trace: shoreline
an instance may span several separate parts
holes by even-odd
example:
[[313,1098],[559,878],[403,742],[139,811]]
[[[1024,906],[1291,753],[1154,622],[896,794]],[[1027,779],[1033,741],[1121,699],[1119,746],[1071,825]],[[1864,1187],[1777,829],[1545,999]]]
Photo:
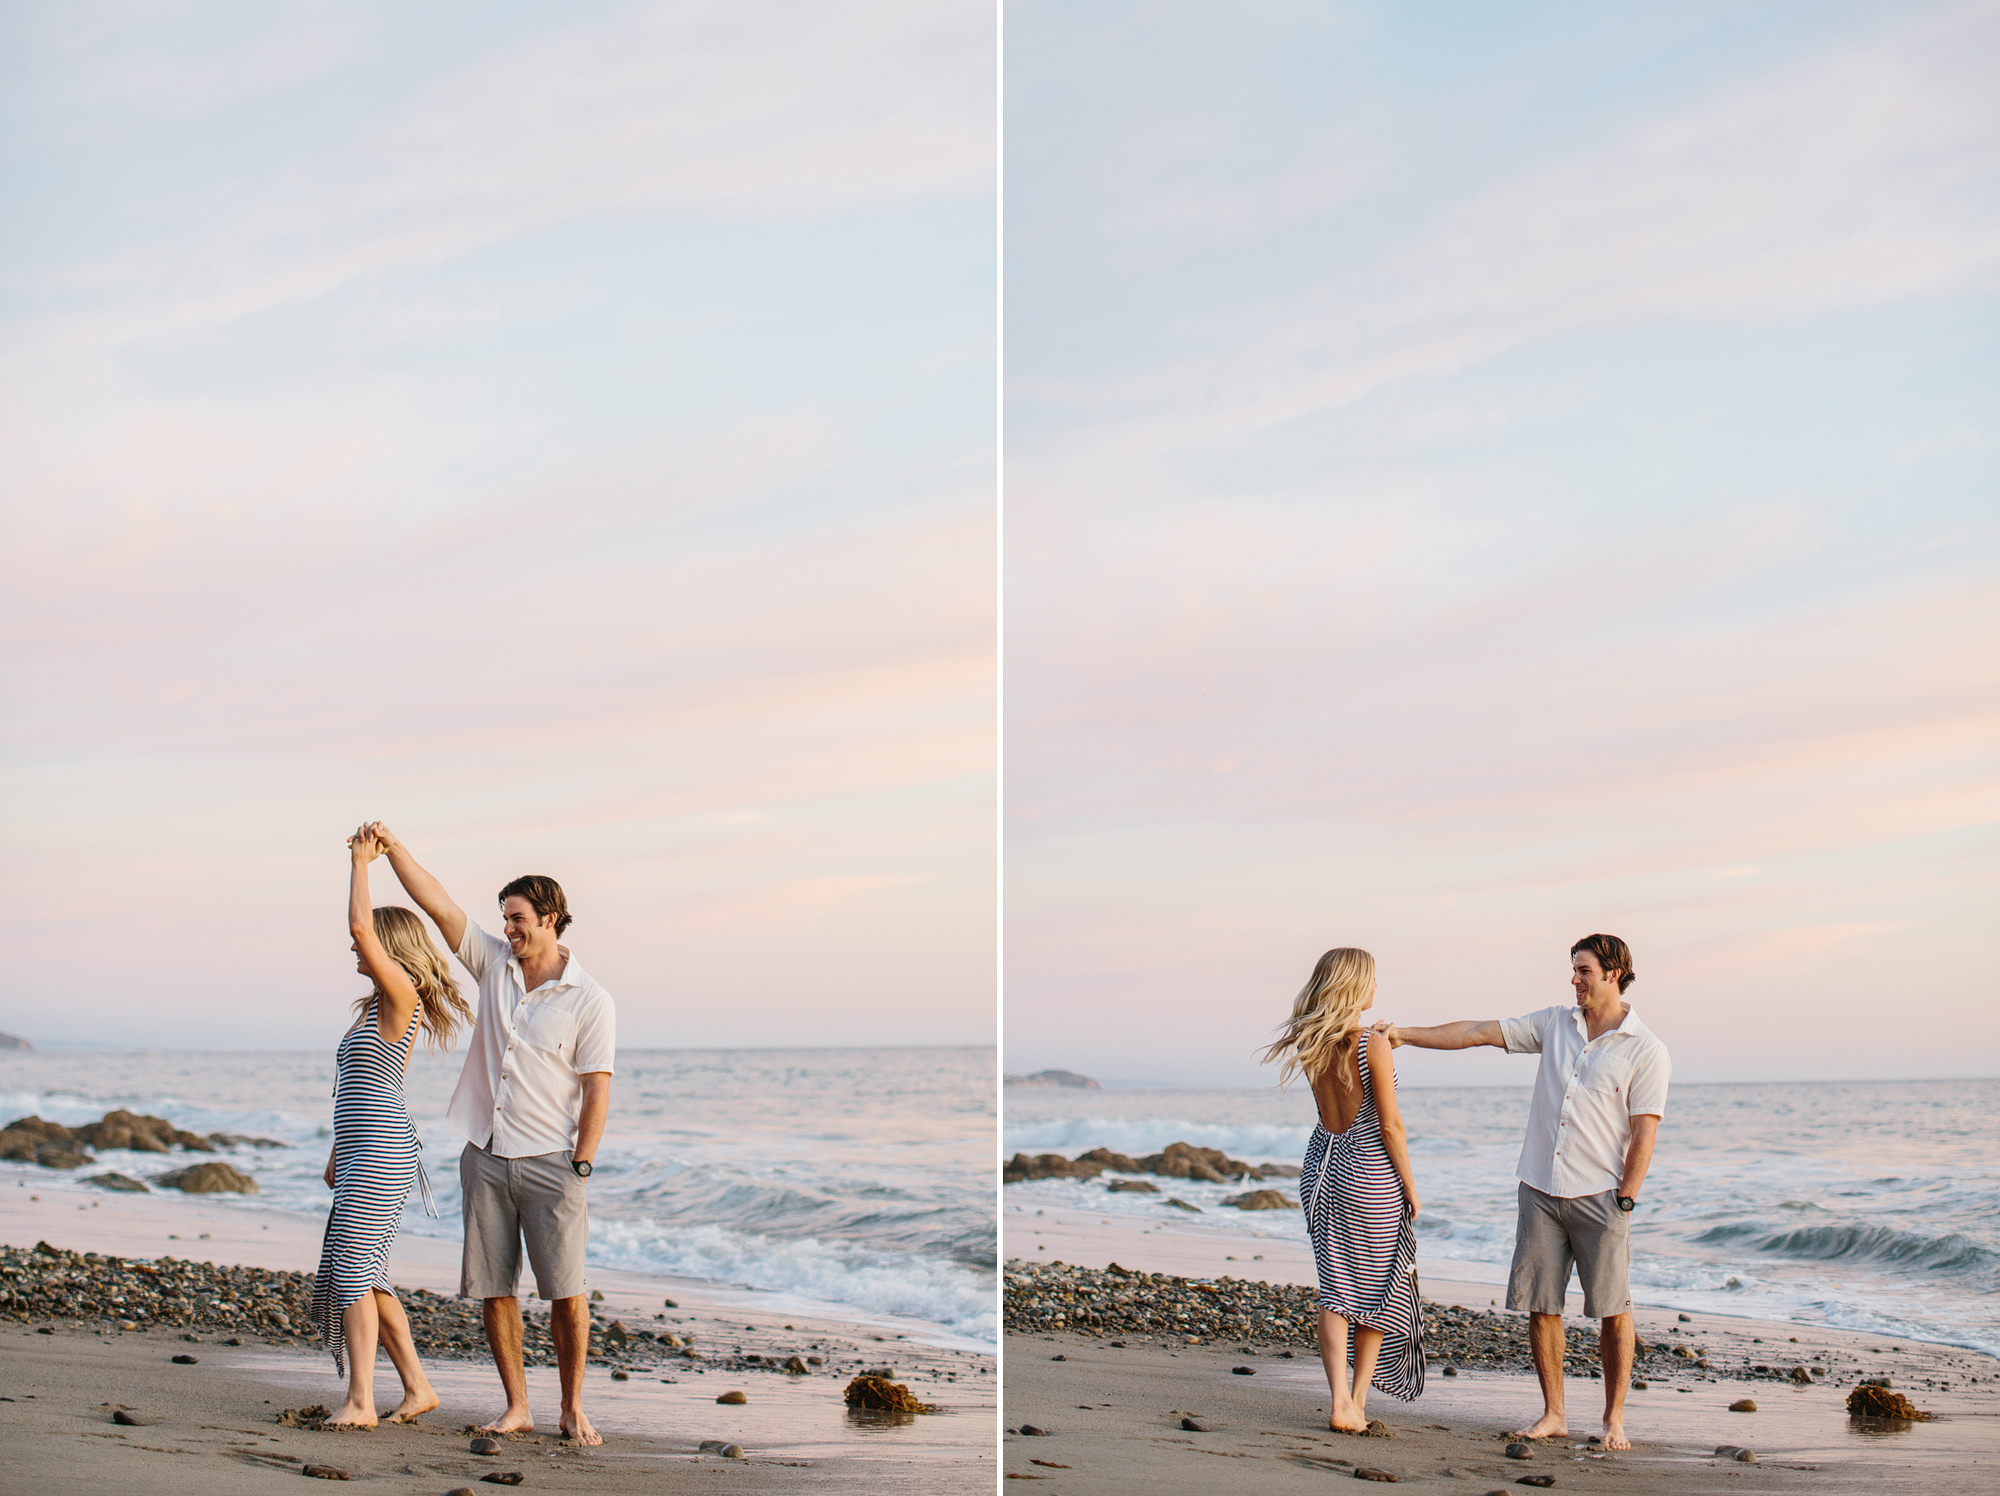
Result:
[[[787,1490],[808,1485],[953,1493],[991,1490],[998,1397],[997,1356],[959,1346],[943,1327],[808,1307],[783,1295],[654,1274],[592,1270],[593,1310],[633,1331],[633,1345],[586,1366],[586,1407],[607,1444],[600,1449],[568,1448],[552,1438],[558,1395],[553,1365],[528,1368],[530,1393],[545,1442],[518,1443],[538,1487],[611,1491],[654,1489],[670,1464],[704,1464],[700,1478],[722,1491]],[[444,1329],[422,1357],[443,1404],[421,1424],[356,1433],[277,1427],[281,1407],[337,1404],[345,1385],[314,1338],[194,1308],[138,1323],[126,1307],[77,1300],[63,1316],[0,1310],[0,1335],[12,1351],[0,1391],[0,1426],[36,1436],[15,1441],[24,1489],[157,1492],[160,1450],[198,1462],[171,1485],[225,1492],[266,1488],[269,1463],[323,1460],[414,1493],[475,1481],[496,1462],[471,1455],[460,1429],[497,1413],[501,1389],[476,1329],[478,1306],[457,1299],[458,1244],[403,1234],[390,1255],[390,1277],[407,1304]],[[185,1274],[181,1303],[236,1271],[236,1280],[316,1270],[321,1222],[289,1212],[218,1205],[212,1197],[123,1196],[31,1187],[0,1188],[0,1245],[32,1253],[35,1245],[132,1261],[214,1264],[214,1272]],[[892,1418],[849,1411],[841,1394],[854,1372],[884,1365],[940,1414]],[[377,1363],[377,1404],[392,1406],[399,1384],[385,1358]],[[703,1438],[739,1443],[747,1459],[723,1461],[696,1448]],[[150,1427],[114,1431],[109,1414],[119,1402],[138,1410]],[[39,1256],[64,1276],[86,1283],[97,1264]],[[640,1331],[691,1340],[699,1355],[690,1359]],[[802,1376],[782,1370],[791,1355],[821,1358]],[[255,1446],[247,1451],[215,1436],[223,1425]],[[717,1405],[722,1391],[744,1391],[746,1406]],[[195,1366],[174,1365],[173,1354],[196,1355]],[[35,1275],[15,1266],[10,1285]],[[523,1298],[532,1324],[540,1301]]]
[[[2000,1486],[2000,1361],[1972,1349],[1832,1327],[1635,1303],[1634,1320],[1640,1342],[1660,1349],[1634,1365],[1647,1390],[1628,1392],[1624,1418],[1634,1449],[1613,1454],[1587,1444],[1602,1413],[1602,1382],[1591,1380],[1596,1334],[1575,1294],[1569,1301],[1568,1438],[1540,1442],[1526,1461],[1507,1459],[1503,1434],[1540,1416],[1540,1390],[1526,1365],[1524,1316],[1503,1310],[1503,1285],[1442,1273],[1477,1264],[1419,1262],[1425,1313],[1451,1330],[1429,1336],[1426,1392],[1409,1405],[1375,1393],[1367,1412],[1390,1430],[1386,1439],[1336,1434],[1323,1428],[1329,1395],[1310,1335],[1255,1333],[1272,1323],[1249,1311],[1279,1292],[1309,1301],[1316,1278],[1308,1249],[1284,1239],[1232,1239],[1160,1225],[1141,1231],[1041,1205],[1003,1209],[1006,1363],[1004,1469],[1007,1480],[1046,1480],[1045,1496],[1200,1496],[1214,1487],[1218,1457],[1257,1463],[1221,1468],[1284,1492],[1369,1466],[1419,1489],[1464,1494],[1514,1486],[1525,1474],[1552,1474],[1561,1489],[1608,1492],[1786,1492],[1924,1492]],[[1861,1378],[1883,1376],[1937,1421],[1875,1426],[1848,1419],[1844,1397]],[[1217,1333],[1193,1336],[1161,1329],[1176,1308],[1194,1317],[1174,1279],[1200,1280],[1204,1307],[1241,1288],[1238,1314],[1214,1310]],[[1064,1301],[1060,1267],[1097,1291],[1069,1299],[1090,1304],[1099,1324],[1054,1326]],[[1143,1318],[1100,1305],[1108,1286],[1154,1300]],[[1481,1330],[1512,1344],[1513,1354],[1479,1354]],[[1752,1448],[1756,1464],[1716,1458],[1720,1445]],[[1152,1282],[1104,1283],[1111,1262]],[[1731,1413],[1728,1405],[1749,1396],[1756,1413]],[[1181,1418],[1192,1417],[1209,1432],[1183,1430]],[[1024,1314],[1031,1295],[1047,1302]],[[1025,1436],[1024,1423],[1051,1431]]]

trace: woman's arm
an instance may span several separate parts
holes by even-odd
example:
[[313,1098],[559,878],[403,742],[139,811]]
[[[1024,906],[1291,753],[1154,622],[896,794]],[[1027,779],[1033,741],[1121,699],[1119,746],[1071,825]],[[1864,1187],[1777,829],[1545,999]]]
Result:
[[1420,1202],[1406,1145],[1406,1137],[1395,1093],[1393,1062],[1393,1043],[1388,1033],[1372,1031],[1367,1036],[1367,1056],[1371,1074],[1373,1092],[1385,1149],[1399,1176],[1411,1217],[1415,1218],[1420,1210]]
[[369,886],[368,864],[379,852],[379,843],[358,836],[350,840],[351,864],[349,924],[354,947],[381,993],[377,1011],[377,1031],[386,1045],[399,1043],[419,1002],[416,990],[405,970],[388,954],[374,931]]

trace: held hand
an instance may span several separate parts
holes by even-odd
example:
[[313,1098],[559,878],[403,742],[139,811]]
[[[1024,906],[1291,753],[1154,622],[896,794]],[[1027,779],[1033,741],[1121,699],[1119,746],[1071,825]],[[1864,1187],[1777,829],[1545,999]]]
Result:
[[370,862],[383,853],[384,849],[379,842],[358,832],[346,842],[354,861],[365,864]]
[[384,822],[375,821],[368,823],[362,828],[362,832],[376,842],[384,856],[400,845]]
[[1403,1047],[1406,1041],[1402,1038],[1393,1023],[1387,1020],[1383,1020],[1372,1026],[1371,1032],[1383,1034],[1390,1042],[1392,1049]]

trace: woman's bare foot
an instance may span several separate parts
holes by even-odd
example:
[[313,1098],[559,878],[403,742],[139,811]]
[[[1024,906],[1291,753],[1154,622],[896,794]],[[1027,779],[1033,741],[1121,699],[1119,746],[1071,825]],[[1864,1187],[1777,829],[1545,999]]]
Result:
[[416,1389],[406,1389],[404,1398],[388,1416],[388,1421],[392,1423],[410,1423],[439,1406],[439,1400],[430,1386],[426,1384]]
[[1545,1413],[1543,1417],[1531,1426],[1518,1431],[1515,1437],[1525,1440],[1567,1436],[1567,1431],[1565,1415],[1554,1413]]
[[480,1432],[487,1434],[508,1434],[516,1432],[531,1432],[534,1426],[532,1414],[526,1405],[511,1407],[500,1417],[480,1427]]
[[1351,1433],[1366,1433],[1368,1425],[1365,1417],[1357,1413],[1349,1406],[1335,1410],[1329,1419],[1329,1427],[1335,1431]]
[[372,1428],[378,1425],[377,1413],[372,1406],[355,1402],[349,1398],[325,1422],[323,1426],[331,1428],[351,1427],[358,1428]]
[[1632,1447],[1624,1432],[1621,1416],[1607,1416],[1603,1424],[1603,1446],[1609,1450],[1627,1450]]
[[601,1445],[603,1441],[586,1416],[580,1410],[564,1414],[559,1425],[562,1436],[580,1445]]

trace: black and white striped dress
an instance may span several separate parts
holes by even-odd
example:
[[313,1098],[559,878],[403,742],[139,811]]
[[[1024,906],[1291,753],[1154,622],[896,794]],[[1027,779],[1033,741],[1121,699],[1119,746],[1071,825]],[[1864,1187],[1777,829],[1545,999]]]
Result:
[[1424,1385],[1424,1362],[1413,1227],[1398,1175],[1383,1142],[1364,1035],[1357,1045],[1356,1058],[1363,1101],[1351,1127],[1337,1135],[1316,1124],[1302,1166],[1301,1199],[1315,1256],[1321,1308],[1337,1312],[1354,1324],[1378,1329],[1384,1334],[1371,1387],[1408,1401],[1420,1395]]
[[422,1182],[424,1202],[432,1215],[437,1214],[421,1167],[419,1139],[404,1098],[403,1077],[419,1021],[416,1013],[399,1044],[388,1045],[379,1036],[376,1001],[371,1001],[361,1020],[344,1037],[337,1052],[334,1116],[334,1196],[312,1299],[312,1318],[340,1373],[346,1374],[343,1312],[372,1290],[392,1291],[386,1268],[388,1253],[399,1231],[405,1201],[414,1182]]

